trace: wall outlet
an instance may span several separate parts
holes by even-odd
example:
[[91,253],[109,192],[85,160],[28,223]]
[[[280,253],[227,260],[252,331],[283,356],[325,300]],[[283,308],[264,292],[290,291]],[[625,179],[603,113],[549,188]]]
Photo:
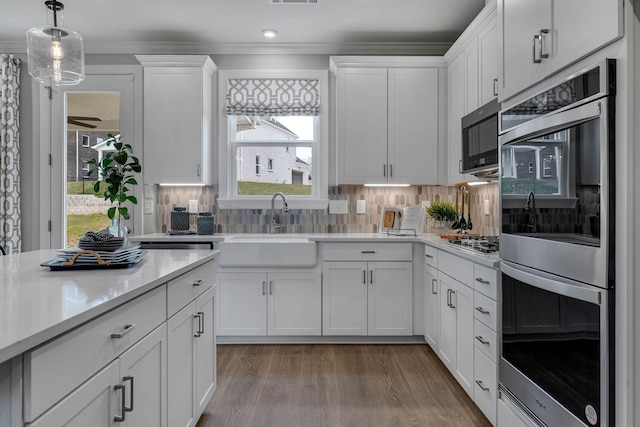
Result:
[[348,204],[347,200],[330,200],[329,203],[329,214],[348,214]]
[[484,215],[489,216],[490,214],[490,204],[489,199],[485,199],[484,202]]
[[153,200],[145,200],[144,203],[144,214],[153,214],[153,207],[154,203]]
[[196,200],[189,200],[188,205],[188,212],[191,213],[198,213],[198,201]]
[[357,200],[357,206],[356,204],[357,210],[357,214],[361,215],[366,213],[366,201],[364,200]]

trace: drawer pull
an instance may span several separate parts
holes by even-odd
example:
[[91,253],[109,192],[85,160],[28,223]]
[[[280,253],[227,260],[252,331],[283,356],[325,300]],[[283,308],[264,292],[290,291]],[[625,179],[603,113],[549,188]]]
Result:
[[114,339],[120,339],[122,338],[131,332],[135,329],[135,324],[130,324],[125,326],[123,330],[123,331],[119,333],[115,333],[111,334],[111,338]]
[[114,416],[114,422],[121,422],[125,421],[125,406],[126,408],[125,401],[125,386],[120,384],[114,386],[114,391],[122,390],[121,395],[121,414],[119,415]]
[[481,343],[485,345],[489,345],[490,343],[489,341],[485,341],[482,336],[476,336],[475,338]]
[[426,258],[433,259],[434,257],[433,255],[427,254],[425,256]]
[[194,334],[194,337],[200,337],[204,332],[204,313],[202,312],[197,312],[193,317],[198,319],[198,326],[197,330]]
[[[123,382],[130,381],[130,406],[124,406],[124,412],[132,412],[134,408],[134,377],[132,376],[126,376],[124,377],[123,378]],[[123,395],[125,394],[123,389]]]
[[485,310],[481,307],[476,307],[476,310],[482,314],[489,314],[491,313],[487,310]]
[[192,284],[194,286],[199,286],[204,283],[204,280],[202,279],[197,279],[199,280],[195,280]]
[[482,284],[486,284],[486,285],[490,284],[490,281],[482,279],[482,278],[479,277],[474,280]]
[[375,251],[370,250],[368,251],[361,251],[362,254],[375,254]]
[[475,380],[476,384],[480,387],[481,390],[485,391],[489,391],[490,389],[483,384],[482,381],[478,380]]

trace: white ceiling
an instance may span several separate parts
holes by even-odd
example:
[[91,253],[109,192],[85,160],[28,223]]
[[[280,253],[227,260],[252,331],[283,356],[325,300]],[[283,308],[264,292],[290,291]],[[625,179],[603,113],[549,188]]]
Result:
[[[168,52],[220,54],[243,53],[371,54],[430,54],[443,53],[484,6],[485,0],[320,0],[318,4],[271,4],[269,0],[64,0],[64,26],[83,35],[86,53],[163,53]],[[46,24],[46,11],[43,0],[3,0],[0,22],[0,52],[17,53],[26,52],[25,33],[29,28]],[[269,41],[260,32],[268,28],[278,30],[278,37]]]

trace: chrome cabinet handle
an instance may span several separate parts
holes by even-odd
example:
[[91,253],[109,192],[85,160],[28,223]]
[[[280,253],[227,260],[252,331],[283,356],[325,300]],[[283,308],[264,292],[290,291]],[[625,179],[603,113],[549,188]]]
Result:
[[537,59],[536,56],[536,40],[540,40],[541,35],[534,35],[533,37],[532,56],[533,63],[536,64],[541,63],[541,59]]
[[493,96],[498,96],[498,80],[499,79],[495,78],[493,80]]
[[195,280],[192,284],[194,286],[199,286],[204,283],[204,279],[197,279],[199,280]]
[[450,297],[451,295],[451,289],[447,289],[447,305],[450,309],[451,307]]
[[[134,409],[134,377],[132,376],[127,376],[123,377],[123,382],[130,381],[130,406],[123,406],[124,408],[124,412],[132,412]],[[123,391],[123,395],[125,395],[126,394],[124,390]],[[124,403],[124,398],[123,400],[123,405]]]
[[383,177],[386,177],[386,164],[383,164]]
[[431,293],[435,295],[436,293],[437,295],[437,290],[435,290],[435,286],[433,286],[437,283],[437,279],[432,279]]
[[481,307],[476,307],[476,310],[482,314],[488,314],[491,313],[487,310],[485,310]]
[[125,387],[123,384],[119,384],[114,386],[114,391],[122,390],[121,395],[121,414],[119,415],[114,416],[114,422],[121,422],[125,421],[125,410],[126,406],[125,397]]
[[490,389],[483,384],[482,381],[478,380],[475,380],[476,384],[480,387],[481,390],[485,391],[489,391]]
[[482,279],[483,278],[477,278],[474,280],[482,284],[490,284],[490,281]]
[[368,283],[373,284],[373,270],[370,270],[370,282]]
[[434,257],[433,255],[427,254],[425,256],[426,258],[433,259]]
[[262,284],[262,295],[266,295],[266,281],[263,281]]
[[272,295],[273,293],[273,281],[269,281],[269,295]]
[[389,177],[393,177],[392,164],[389,164]]
[[363,270],[363,284],[366,284],[366,270]]
[[489,341],[485,341],[482,336],[476,336],[475,339],[479,341],[481,343],[485,345],[489,345],[490,343]]
[[366,250],[368,251],[361,251],[361,254],[375,254],[375,251],[371,250]]
[[451,291],[451,306],[449,306],[453,309],[457,308],[456,307],[453,303],[453,298],[456,293],[457,292],[453,290],[449,290]]
[[131,332],[135,329],[135,324],[129,324],[124,327],[123,331],[119,333],[115,333],[111,334],[111,338],[114,339],[120,339],[122,338]]

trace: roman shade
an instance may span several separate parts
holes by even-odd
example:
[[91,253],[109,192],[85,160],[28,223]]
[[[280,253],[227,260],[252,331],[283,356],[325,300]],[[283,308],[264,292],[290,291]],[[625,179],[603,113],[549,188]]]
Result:
[[226,102],[226,115],[273,116],[319,116],[320,107],[319,80],[311,79],[229,79],[227,83]]

